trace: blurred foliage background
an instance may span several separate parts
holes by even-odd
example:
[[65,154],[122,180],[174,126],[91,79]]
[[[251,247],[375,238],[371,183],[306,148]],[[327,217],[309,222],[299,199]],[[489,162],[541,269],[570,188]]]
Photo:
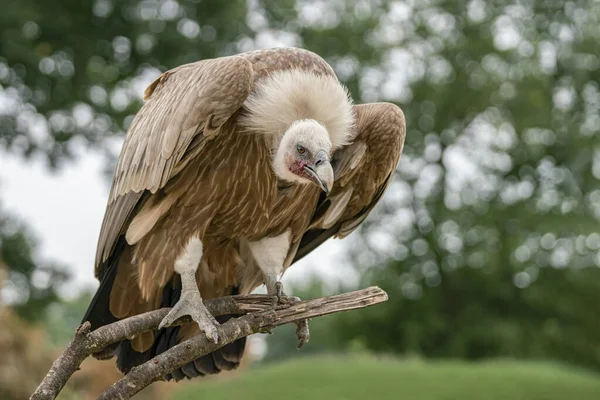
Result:
[[[48,169],[67,168],[80,147],[91,148],[105,155],[110,172],[124,131],[141,103],[142,83],[169,68],[192,61],[277,45],[304,47],[325,57],[349,88],[357,102],[390,101],[401,105],[407,120],[406,144],[395,181],[365,226],[346,240],[347,255],[342,262],[353,267],[356,279],[337,289],[316,280],[294,290],[305,298],[375,283],[389,292],[390,302],[370,309],[312,321],[312,341],[297,354],[291,327],[268,337],[265,363],[312,354],[369,353],[399,357],[476,360],[502,358],[556,362],[587,369],[593,381],[600,370],[600,230],[600,2],[593,0],[458,1],[454,0],[389,1],[345,0],[125,0],[61,1],[59,6],[46,1],[22,0],[5,3],[0,18],[0,147],[14,155],[44,157]],[[75,299],[61,299],[59,288],[69,282],[69,267],[40,260],[27,224],[0,208],[0,266],[4,289],[20,295],[1,301],[0,346],[4,354],[13,352],[23,367],[4,356],[0,365],[0,398],[17,399],[34,389],[55,354],[67,342],[90,298],[88,292]],[[102,387],[97,373],[79,381],[65,397],[93,398]],[[41,348],[28,358],[11,340],[28,338],[37,331],[40,337],[23,346]],[[434,399],[436,395],[417,391],[410,398]],[[564,398],[552,389],[539,398]],[[30,374],[8,375],[17,368],[26,369]],[[99,368],[112,371],[112,363],[103,363]],[[572,396],[584,394],[573,384]],[[108,371],[104,387],[113,378]],[[520,391],[523,398],[537,398]]]

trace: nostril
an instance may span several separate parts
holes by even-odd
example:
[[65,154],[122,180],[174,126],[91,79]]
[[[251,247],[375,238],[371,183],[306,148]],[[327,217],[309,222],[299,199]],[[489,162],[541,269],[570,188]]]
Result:
[[317,166],[317,167],[323,163],[323,160],[321,159],[317,159],[319,160],[316,160],[315,166]]

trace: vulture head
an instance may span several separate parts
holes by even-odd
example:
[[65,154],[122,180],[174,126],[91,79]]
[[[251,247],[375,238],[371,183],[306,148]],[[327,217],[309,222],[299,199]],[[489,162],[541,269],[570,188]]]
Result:
[[240,122],[244,129],[250,132],[261,133],[272,139],[272,156],[273,170],[279,179],[292,183],[317,185],[327,194],[333,188],[334,174],[330,160],[333,152],[350,143],[355,133],[354,125],[355,117],[351,99],[347,90],[333,75],[319,75],[299,69],[276,71],[258,82],[244,103],[245,112],[241,116]]
[[275,172],[279,178],[286,181],[304,184],[317,184],[327,195],[334,184],[334,173],[330,161],[330,155],[332,148],[332,143],[328,132],[324,126],[315,120],[311,119],[302,119],[294,122],[284,133],[275,154],[273,162]]

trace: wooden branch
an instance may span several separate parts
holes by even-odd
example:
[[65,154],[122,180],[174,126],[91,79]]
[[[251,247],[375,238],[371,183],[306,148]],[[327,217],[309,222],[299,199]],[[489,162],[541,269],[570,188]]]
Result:
[[[145,363],[132,369],[129,373],[105,391],[99,399],[122,399],[129,398],[147,386],[166,375],[203,355],[210,353],[225,345],[243,337],[289,323],[333,313],[367,307],[387,300],[387,294],[377,286],[365,289],[338,295],[297,302],[290,305],[273,307],[273,297],[263,295],[232,296],[204,301],[208,309],[214,316],[231,314],[244,316],[231,319],[217,328],[219,340],[216,344],[208,341],[205,335],[199,335],[175,346]],[[128,339],[147,331],[156,330],[160,322],[171,309],[164,308],[125,319],[91,331],[89,322],[85,322],[77,330],[74,337],[60,357],[54,362],[50,370],[30,399],[39,400],[55,399],[72,375],[87,357],[114,343]],[[176,324],[183,324],[191,320],[181,319]]]

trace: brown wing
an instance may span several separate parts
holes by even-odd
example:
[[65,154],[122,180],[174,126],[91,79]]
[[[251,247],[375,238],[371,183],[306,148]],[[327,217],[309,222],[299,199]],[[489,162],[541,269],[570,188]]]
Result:
[[309,228],[302,238],[292,262],[296,262],[333,236],[341,238],[346,237],[362,223],[380,199],[391,181],[399,161],[405,138],[405,118],[400,108],[390,103],[374,103],[355,106],[356,118],[356,134],[353,144],[336,151],[332,158],[335,175],[335,184],[329,195],[320,199]]
[[124,232],[125,226],[144,193],[154,193],[165,185],[167,181],[183,169],[201,146],[204,138],[214,136],[218,130],[242,105],[253,85],[254,77],[252,64],[241,56],[232,56],[210,60],[206,60],[178,67],[165,73],[147,88],[145,95],[147,101],[135,117],[126,136],[116,169],[97,248],[95,276],[101,280],[104,272],[103,266],[112,253],[118,239]]

